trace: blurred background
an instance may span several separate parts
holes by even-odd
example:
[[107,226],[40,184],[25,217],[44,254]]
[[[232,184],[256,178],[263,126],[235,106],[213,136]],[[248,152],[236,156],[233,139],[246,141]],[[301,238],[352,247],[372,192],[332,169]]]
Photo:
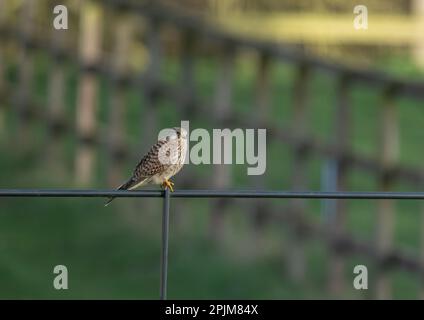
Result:
[[[0,188],[114,188],[127,178],[136,163],[157,138],[160,129],[179,125],[182,120],[190,120],[190,128],[267,128],[267,170],[263,176],[246,176],[246,165],[187,165],[174,179],[177,189],[227,189],[397,191],[422,191],[424,172],[422,164],[424,107],[424,0],[362,0],[368,11],[368,30],[356,30],[353,26],[355,1],[335,0],[230,0],[108,1],[0,0]],[[169,299],[293,299],[318,298],[331,299],[424,298],[424,207],[421,201],[321,200],[241,200],[172,199],[171,206],[169,273]],[[101,198],[1,198],[0,203],[0,298],[51,299],[81,298],[156,299],[159,294],[161,219],[161,199],[118,199],[105,209]],[[69,271],[69,290],[53,289],[53,266],[64,264]],[[359,263],[368,267],[368,290],[353,289],[353,267]],[[68,10],[68,30],[53,29],[54,6],[65,5]]]

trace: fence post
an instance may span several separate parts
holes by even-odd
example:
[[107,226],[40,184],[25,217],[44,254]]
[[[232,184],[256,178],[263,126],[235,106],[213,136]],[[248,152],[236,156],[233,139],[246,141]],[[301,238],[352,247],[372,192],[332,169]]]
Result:
[[[391,86],[384,89],[381,113],[380,146],[380,158],[382,170],[379,183],[381,191],[389,191],[392,189],[394,182],[393,170],[397,164],[399,152],[399,137],[398,118],[396,106],[394,100],[395,88]],[[382,259],[392,247],[393,233],[395,218],[395,202],[392,200],[380,200],[378,205],[376,243],[377,249],[379,253],[379,268],[376,280],[376,299],[390,299],[392,295],[390,280],[387,274],[387,268]]]
[[180,59],[181,67],[181,76],[180,95],[180,99],[179,104],[181,115],[184,118],[189,115],[194,102],[195,87],[194,76],[194,63],[195,55],[194,57],[195,35],[193,30],[187,30],[183,31],[182,38],[181,43],[182,41],[181,60]]
[[[5,77],[5,56],[1,50],[3,48],[0,48],[0,140],[7,141],[6,132],[7,134],[6,125],[6,118],[5,120],[6,112],[5,95],[6,93],[4,77]],[[0,34],[5,27],[6,23],[6,0],[0,0]]]
[[83,70],[79,80],[76,113],[76,127],[79,144],[76,155],[76,169],[75,176],[77,185],[87,185],[91,183],[94,175],[94,169],[95,151],[94,145],[96,137],[97,124],[96,123],[96,112],[98,100],[98,83],[97,76],[92,69],[93,66],[98,66],[101,60],[102,17],[101,5],[89,0],[82,3],[80,11],[81,17],[80,28],[79,51],[81,62],[83,65]]
[[118,12],[115,17],[116,21],[116,27],[114,31],[114,47],[112,59],[111,77],[109,86],[111,91],[108,114],[108,118],[110,125],[108,132],[108,167],[107,171],[108,185],[117,186],[122,179],[122,161],[126,154],[125,132],[126,132],[125,124],[126,102],[126,90],[121,81],[123,76],[128,73],[129,67],[128,59],[132,37],[133,26],[133,22],[128,14]]
[[[221,49],[219,65],[219,73],[216,85],[215,97],[213,115],[215,125],[226,123],[231,113],[231,109],[234,74],[234,63],[235,49],[232,45],[225,43]],[[218,199],[213,202],[210,229],[211,236],[216,240],[222,239],[224,225],[223,221],[224,217],[224,212],[227,202],[223,199]],[[228,187],[231,179],[231,174],[229,166],[222,163],[222,156],[221,159],[221,164],[215,164],[214,167],[213,184],[215,188],[222,189]]]
[[169,232],[169,222],[170,200],[170,192],[168,188],[164,190],[163,206],[162,225],[162,243],[161,266],[160,291],[160,300],[167,300],[167,280],[168,266]]
[[65,72],[63,62],[63,52],[65,49],[66,30],[57,30],[52,27],[51,41],[51,45],[54,52],[48,83],[47,121],[48,133],[47,148],[45,155],[46,157],[45,162],[49,168],[53,169],[57,173],[64,172],[61,170],[64,162],[61,158],[63,151],[62,145],[59,138],[63,135],[66,123],[65,104]]
[[412,47],[413,56],[417,64],[422,68],[424,68],[424,38],[422,30],[424,30],[424,2],[421,0],[412,0],[412,13],[415,17],[416,38]]
[[[262,127],[266,126],[269,122],[270,104],[270,76],[271,64],[270,57],[265,54],[261,54],[258,56],[257,67],[257,72],[255,84],[255,101],[254,110],[252,110],[252,119],[253,123],[257,123]],[[253,247],[258,253],[263,244],[263,231],[264,225],[270,211],[270,207],[265,199],[255,199],[255,205],[251,209],[254,226],[253,225],[254,233],[254,240]],[[266,185],[265,177],[263,174],[258,176],[253,176],[252,179],[255,188],[264,189]]]
[[[350,114],[349,95],[349,80],[348,76],[343,74],[339,76],[337,90],[337,101],[335,123],[335,143],[337,150],[337,172],[336,185],[337,191],[346,191],[347,185],[347,174],[348,164],[345,157],[341,157],[350,149],[351,128],[350,123],[351,116]],[[345,231],[346,217],[347,211],[345,199],[336,200],[336,209],[335,216],[331,218],[329,226],[330,230],[329,234],[331,238],[331,255],[329,269],[329,290],[332,295],[338,296],[343,292],[345,285],[344,269],[345,265],[343,254],[337,246],[337,240]]]
[[149,61],[145,73],[145,81],[143,82],[144,90],[144,100],[145,104],[144,111],[142,114],[142,121],[143,127],[141,141],[142,146],[140,150],[144,149],[154,141],[157,139],[158,127],[157,102],[159,95],[159,86],[162,58],[162,46],[160,36],[160,21],[155,19],[147,20],[148,24],[146,38],[149,55]]
[[[307,133],[308,109],[308,91],[310,79],[310,70],[308,66],[304,65],[298,66],[297,73],[294,84],[294,98],[293,106],[294,110],[293,125],[292,130],[297,141],[295,146],[293,162],[293,171],[292,184],[293,190],[298,191],[305,190],[307,186],[308,147],[304,144]],[[291,202],[290,215],[293,222],[293,230],[291,230],[291,239],[289,239],[289,272],[292,278],[296,282],[302,282],[305,277],[306,267],[304,247],[304,242],[301,225],[301,222],[306,209],[306,201],[303,199],[293,199]]]
[[15,101],[17,105],[17,135],[20,146],[25,150],[28,145],[29,130],[28,126],[29,120],[35,111],[36,110],[31,110],[30,105],[33,81],[34,65],[31,53],[30,43],[32,39],[34,30],[35,29],[34,22],[37,5],[36,1],[28,0],[24,0],[21,4],[21,10],[19,34],[20,39],[19,66],[19,80],[18,87],[15,93]]

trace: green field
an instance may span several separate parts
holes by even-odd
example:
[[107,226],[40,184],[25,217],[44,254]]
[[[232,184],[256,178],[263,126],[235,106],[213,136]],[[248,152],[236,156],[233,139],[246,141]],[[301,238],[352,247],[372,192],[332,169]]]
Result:
[[[104,209],[102,199],[4,199],[0,200],[0,298],[50,298],[55,299],[78,298],[157,298],[159,293],[161,210],[160,199],[120,199]],[[318,241],[306,241],[307,271],[305,282],[298,284],[287,273],[290,225],[269,221],[258,234],[254,232],[252,217],[247,212],[254,200],[239,200],[230,203],[222,238],[216,242],[210,235],[209,200],[176,199],[171,205],[171,230],[169,266],[169,298],[228,298],[239,299],[334,298],[326,294],[329,261],[326,246]],[[32,136],[25,147],[15,144],[16,119],[12,106],[8,106],[6,133],[0,139],[0,182],[2,188],[74,188],[72,170],[76,139],[68,135],[62,140],[63,158],[54,170],[47,165],[45,150],[46,125],[38,121],[29,124]],[[353,151],[372,156],[378,156],[378,134],[381,96],[379,90],[358,84],[351,90],[353,135]],[[334,134],[335,79],[318,72],[313,74],[310,96],[310,132],[315,138],[331,139]],[[419,167],[422,162],[422,124],[424,119],[423,102],[398,99],[401,135],[401,163]],[[281,126],[291,126],[292,79],[296,70],[290,65],[274,64],[272,70],[270,121]],[[397,202],[395,244],[418,256],[422,224],[422,204],[416,201]],[[268,136],[266,184],[269,189],[291,189],[291,148]],[[373,277],[376,268],[368,257],[354,256],[347,259],[345,293],[338,298],[371,298],[373,294]],[[253,110],[255,69],[252,57],[241,57],[236,66],[233,108],[242,117],[250,117]],[[373,201],[348,201],[348,230],[360,238],[372,240],[374,236],[377,203]],[[140,103],[140,89],[128,89],[127,140],[130,149],[140,146],[144,108]],[[197,60],[195,77],[197,90],[204,101],[212,101],[218,69],[215,58]],[[419,290],[419,277],[395,270],[392,274],[394,298],[416,298]],[[158,104],[160,127],[173,127],[181,120],[190,120],[191,127],[211,128],[211,123],[198,119],[180,119],[173,103],[161,100]],[[46,106],[49,59],[39,54],[36,60],[34,100],[41,106]],[[366,191],[378,189],[375,176],[353,169],[349,175],[349,190]],[[351,287],[353,266],[359,263],[370,267],[370,291],[358,292]],[[75,120],[76,71],[69,64],[66,100],[68,120]],[[69,273],[69,290],[59,292],[53,288],[53,267],[59,264],[67,265]],[[99,127],[107,130],[109,92],[107,79],[101,79],[101,96],[99,110]],[[318,190],[321,184],[320,173],[324,160],[312,155],[308,172],[310,190]],[[183,172],[191,172],[198,184],[209,188],[212,165],[199,166],[188,165]],[[246,166],[234,165],[232,188],[253,188],[255,180],[245,175]],[[93,187],[108,188],[105,177],[105,148],[100,148]],[[178,84],[179,64],[170,58],[164,66],[163,78]],[[320,201],[308,201],[309,218],[317,222],[323,220]],[[12,88],[17,84],[17,65],[9,61],[7,77]],[[275,212],[283,211],[289,201],[271,201]],[[395,190],[421,191],[416,187],[399,183]],[[123,177],[130,173],[135,162],[128,159],[123,170]]]

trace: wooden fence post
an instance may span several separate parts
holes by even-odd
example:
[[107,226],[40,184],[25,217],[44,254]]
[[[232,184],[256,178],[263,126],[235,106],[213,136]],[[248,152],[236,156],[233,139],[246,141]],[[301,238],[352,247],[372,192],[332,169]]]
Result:
[[[258,55],[257,68],[257,72],[255,84],[255,101],[254,110],[252,110],[252,122],[257,124],[263,128],[269,123],[270,109],[270,75],[271,65],[270,56],[263,54]],[[258,253],[263,246],[263,230],[265,222],[270,212],[269,201],[262,199],[256,199],[254,206],[251,207],[251,211],[253,220],[254,239],[253,247]],[[254,183],[254,187],[258,189],[265,189],[266,186],[265,175],[252,176],[252,180]]]
[[80,11],[81,17],[80,27],[79,50],[80,58],[83,65],[83,70],[79,80],[76,113],[76,127],[79,140],[76,156],[76,169],[75,176],[77,185],[88,185],[92,182],[94,174],[95,149],[94,145],[96,137],[97,123],[97,117],[96,117],[98,98],[98,81],[97,76],[90,67],[98,66],[101,60],[102,20],[102,15],[101,6],[97,3],[89,0],[82,3]]
[[[337,105],[335,121],[335,144],[338,152],[337,161],[337,191],[345,191],[347,188],[347,176],[348,164],[346,159],[339,156],[349,151],[350,147],[351,135],[349,93],[349,78],[345,75],[341,75],[338,80],[337,95]],[[337,240],[345,231],[346,217],[347,211],[346,204],[346,200],[336,200],[336,209],[335,216],[331,218],[329,226],[330,230],[329,235],[332,241],[331,246],[331,257],[329,261],[329,290],[332,295],[337,296],[343,293],[345,286],[345,279],[344,275],[345,263],[343,254],[337,246]]]
[[153,19],[148,21],[147,34],[147,45],[149,53],[149,60],[147,68],[145,72],[145,81],[143,82],[144,90],[144,97],[145,107],[142,116],[142,121],[143,127],[141,141],[141,146],[140,150],[148,150],[145,148],[157,141],[158,131],[158,122],[157,101],[160,95],[159,88],[163,50],[161,40],[161,28],[160,21]]
[[51,40],[51,44],[54,54],[50,68],[50,73],[48,83],[47,121],[48,133],[47,147],[45,155],[46,165],[57,173],[63,172],[63,165],[64,161],[63,154],[64,151],[60,139],[64,132],[66,125],[66,116],[65,95],[66,87],[65,68],[63,62],[63,54],[67,37],[67,30],[57,30],[52,27]]
[[[215,125],[222,125],[226,123],[231,113],[232,106],[231,105],[232,101],[234,74],[234,68],[235,48],[228,44],[223,44],[220,54],[219,69],[219,73],[216,86],[213,115]],[[224,198],[213,201],[210,228],[210,235],[216,240],[222,239],[224,231],[224,212],[227,203]],[[229,166],[222,163],[222,156],[221,159],[221,164],[214,164],[213,186],[218,189],[228,188],[231,181],[231,172]]]
[[[181,66],[180,83],[178,86],[179,94],[178,104],[179,120],[190,120],[191,115],[194,111],[196,94],[195,79],[195,54],[196,36],[194,30],[182,30],[180,61]],[[182,172],[182,173],[179,185],[186,186],[194,181],[190,170]],[[183,203],[176,203],[177,206]]]
[[[309,151],[305,143],[307,135],[309,110],[308,105],[308,93],[310,78],[310,70],[308,66],[304,65],[299,65],[294,83],[293,110],[293,124],[292,131],[297,141],[294,152],[293,161],[293,166],[292,189],[296,191],[307,190],[308,155]],[[303,282],[305,278],[306,266],[304,244],[304,239],[300,221],[302,221],[307,205],[305,199],[293,199],[291,202],[290,215],[293,222],[293,230],[291,230],[291,237],[289,240],[289,272],[292,278],[296,282]]]
[[112,73],[110,81],[111,95],[109,105],[109,111],[108,150],[108,167],[107,171],[108,185],[116,187],[122,180],[122,162],[126,153],[125,133],[126,131],[125,121],[126,105],[126,90],[120,81],[124,75],[128,74],[129,68],[128,60],[132,38],[133,22],[128,14],[119,12],[114,17],[115,21],[114,47],[112,59]]
[[182,44],[181,57],[180,64],[181,62],[181,74],[180,97],[179,106],[182,119],[188,120],[184,118],[190,114],[190,109],[193,108],[195,92],[194,71],[194,61],[195,57],[194,52],[195,40],[195,36],[194,31],[184,31],[181,40]]
[[35,106],[33,104],[30,107],[33,82],[34,68],[34,64],[29,43],[33,37],[35,30],[35,16],[37,8],[36,1],[28,0],[23,0],[21,4],[20,26],[19,27],[20,32],[19,65],[19,80],[17,88],[15,92],[14,97],[17,107],[17,135],[20,146],[25,150],[30,145],[29,140],[29,120],[35,111],[30,108]]
[[[399,153],[399,134],[397,108],[394,101],[395,89],[392,87],[387,87],[383,95],[383,99],[381,111],[380,150],[379,154],[381,163],[380,191],[390,191],[395,183],[394,179],[393,170],[397,164]],[[379,270],[376,280],[376,299],[390,299],[392,295],[390,281],[383,258],[392,247],[394,227],[395,223],[395,202],[392,200],[379,200],[377,219],[377,234],[376,244],[379,255]]]
[[424,2],[421,0],[412,0],[412,12],[414,16],[416,23],[415,29],[416,27],[416,38],[414,43],[412,49],[413,56],[417,64],[422,68],[424,68],[424,36],[422,30],[424,30]]
[[[7,137],[6,136],[7,131],[6,126],[6,120],[5,118],[6,114],[6,110],[5,95],[6,94],[4,77],[5,77],[5,66],[6,62],[5,60],[5,56],[2,51],[3,47],[0,47],[0,140],[6,141]],[[6,11],[6,0],[0,0],[0,32],[4,29],[6,22],[5,23],[6,17],[5,18]]]

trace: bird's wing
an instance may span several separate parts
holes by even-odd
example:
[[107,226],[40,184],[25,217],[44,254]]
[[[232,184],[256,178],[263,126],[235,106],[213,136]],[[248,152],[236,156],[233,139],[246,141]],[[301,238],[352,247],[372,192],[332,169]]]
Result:
[[144,157],[140,161],[135,168],[132,177],[124,183],[118,187],[118,190],[131,190],[136,188],[142,185],[147,182],[150,178],[158,173],[163,172],[169,165],[162,163],[159,159],[159,153],[162,146],[168,141],[164,140],[160,140],[155,143]]
[[138,180],[149,178],[153,176],[158,173],[163,172],[170,165],[160,161],[159,156],[160,151],[162,146],[168,142],[165,140],[159,140],[154,144],[146,155],[141,159],[139,163],[136,167],[134,171],[133,176]]

